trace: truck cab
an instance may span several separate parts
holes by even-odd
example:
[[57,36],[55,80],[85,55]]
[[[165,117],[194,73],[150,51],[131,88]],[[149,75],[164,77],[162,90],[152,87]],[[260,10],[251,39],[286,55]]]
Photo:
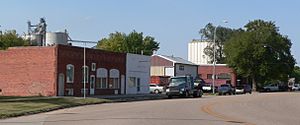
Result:
[[189,96],[198,97],[202,97],[203,92],[202,92],[201,88],[201,84],[195,84],[192,77],[190,76],[179,76],[177,77],[172,77],[170,80],[168,87],[166,91],[167,96],[170,98],[174,97],[172,96],[176,96],[191,97]]

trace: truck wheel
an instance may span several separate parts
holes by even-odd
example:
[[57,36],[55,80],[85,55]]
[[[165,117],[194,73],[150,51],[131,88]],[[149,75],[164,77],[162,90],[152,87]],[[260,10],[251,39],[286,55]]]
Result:
[[185,97],[189,97],[189,94],[187,90],[185,93]]
[[201,98],[203,94],[203,91],[201,89],[199,92],[199,96],[197,97]]
[[154,90],[155,95],[156,94],[159,94],[159,90],[155,89],[157,90]]
[[196,91],[193,95],[194,98],[196,98],[200,96],[200,92],[198,91]]
[[173,97],[170,95],[168,95],[168,98],[171,99]]

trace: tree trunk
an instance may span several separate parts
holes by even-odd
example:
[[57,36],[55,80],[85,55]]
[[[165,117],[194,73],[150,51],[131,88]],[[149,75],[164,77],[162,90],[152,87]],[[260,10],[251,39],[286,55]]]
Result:
[[255,76],[252,76],[252,91],[257,91],[257,85],[256,87],[257,84],[256,83]]

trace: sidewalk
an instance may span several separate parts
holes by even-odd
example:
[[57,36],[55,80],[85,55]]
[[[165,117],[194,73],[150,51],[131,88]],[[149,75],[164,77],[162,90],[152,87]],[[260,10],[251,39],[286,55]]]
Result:
[[164,94],[130,94],[126,95],[108,95],[94,96],[92,97],[98,98],[107,99],[111,100],[115,102],[122,102],[135,101],[152,100],[165,99],[168,97]]

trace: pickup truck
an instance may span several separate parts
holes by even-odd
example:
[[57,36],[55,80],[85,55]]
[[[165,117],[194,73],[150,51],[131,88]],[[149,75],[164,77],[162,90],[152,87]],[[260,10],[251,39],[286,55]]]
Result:
[[202,90],[207,92],[211,92],[212,90],[212,85],[210,84],[205,84],[202,86]]
[[271,91],[279,91],[280,89],[279,90],[279,85],[277,84],[270,84],[268,85],[263,87],[263,90],[268,92]]

